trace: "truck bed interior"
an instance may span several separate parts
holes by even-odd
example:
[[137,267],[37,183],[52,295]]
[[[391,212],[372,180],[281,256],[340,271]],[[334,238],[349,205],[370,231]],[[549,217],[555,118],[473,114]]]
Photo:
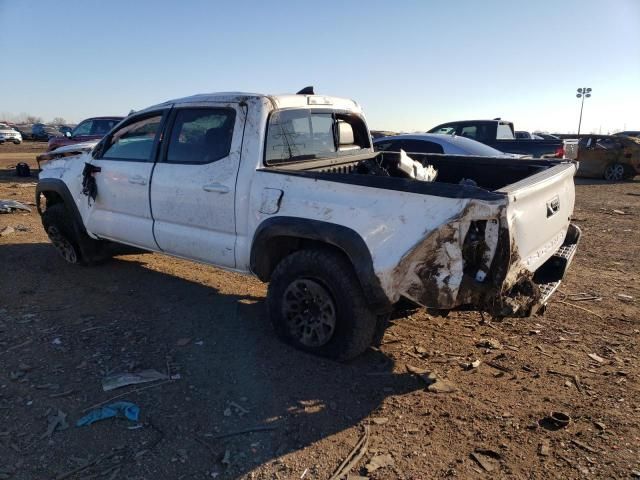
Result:
[[433,154],[408,154],[411,158],[425,165],[429,164],[437,169],[438,175],[434,182],[419,181],[409,177],[397,167],[401,155],[396,152],[376,152],[375,154],[359,155],[348,158],[316,160],[292,163],[266,168],[270,171],[275,171],[300,176],[378,188],[397,190],[459,198],[464,197],[490,199],[501,195],[498,190],[531,176],[559,163],[554,160],[520,159]]

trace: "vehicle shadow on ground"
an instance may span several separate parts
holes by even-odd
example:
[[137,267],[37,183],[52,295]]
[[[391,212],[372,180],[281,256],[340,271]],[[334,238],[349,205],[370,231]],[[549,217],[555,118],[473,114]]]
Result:
[[[69,458],[105,454],[119,446],[132,454],[125,470],[135,478],[160,472],[167,478],[219,472],[218,478],[236,478],[292,452],[311,447],[307,465],[276,464],[286,478],[299,478],[305,468],[317,465],[320,472],[331,471],[340,462],[325,456],[317,443],[350,428],[349,441],[343,445],[345,457],[361,432],[355,428],[377,411],[386,397],[405,394],[425,387],[418,378],[408,374],[392,374],[394,361],[374,348],[348,365],[313,357],[286,346],[276,338],[266,317],[262,286],[253,279],[173,259],[162,261],[162,273],[151,255],[120,257],[96,268],[66,265],[47,243],[0,245],[0,263],[3,267],[0,290],[9,301],[5,306],[13,316],[36,314],[36,322],[12,325],[8,341],[33,338],[33,346],[16,350],[11,358],[0,356],[0,368],[7,372],[16,369],[19,362],[43,365],[33,370],[27,383],[14,383],[4,395],[31,396],[36,407],[62,409],[73,422],[82,415],[82,410],[122,392],[102,392],[100,381],[106,372],[152,368],[164,371],[167,365],[181,379],[119,398],[140,405],[144,428],[128,430],[124,421],[104,421],[85,428],[74,428],[55,434],[56,442],[40,452],[42,420],[37,420],[38,409],[14,410],[15,420],[34,437],[33,458],[31,476],[37,477],[42,471],[60,473],[72,467]],[[61,389],[74,388],[74,394],[51,401],[47,392],[28,388],[46,381],[60,383]],[[189,280],[163,272],[184,272],[187,265],[194,265]],[[219,438],[215,436],[256,428],[264,430]],[[9,456],[18,456],[8,448]]]

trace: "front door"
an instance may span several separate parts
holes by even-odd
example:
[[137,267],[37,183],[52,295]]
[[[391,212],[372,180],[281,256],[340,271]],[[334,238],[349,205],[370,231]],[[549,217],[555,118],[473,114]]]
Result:
[[162,154],[154,170],[151,188],[151,204],[154,220],[154,234],[159,247],[167,253],[230,268],[235,268],[235,185],[240,160],[243,128],[245,116],[243,109],[236,104],[191,104],[184,106],[175,106],[170,117],[168,134],[162,148]]
[[160,136],[165,112],[159,111],[131,118],[104,140],[104,145],[91,163],[100,170],[92,174],[96,181],[97,195],[89,210],[86,225],[88,231],[100,237],[152,250],[158,250],[153,235],[153,223],[150,206],[149,191],[154,162],[157,154]]

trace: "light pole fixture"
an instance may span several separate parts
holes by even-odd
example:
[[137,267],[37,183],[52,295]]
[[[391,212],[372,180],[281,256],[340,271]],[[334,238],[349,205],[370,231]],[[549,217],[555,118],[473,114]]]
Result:
[[591,97],[592,88],[584,87],[580,88],[578,88],[577,91],[576,97],[581,99],[581,105],[579,121],[578,132],[577,134],[579,135],[581,126],[582,116],[584,103],[584,99],[587,98]]

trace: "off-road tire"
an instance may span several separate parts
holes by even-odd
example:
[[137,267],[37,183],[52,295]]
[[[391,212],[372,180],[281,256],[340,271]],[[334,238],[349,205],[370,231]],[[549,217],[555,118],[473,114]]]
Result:
[[63,203],[57,203],[46,208],[42,215],[42,221],[44,229],[55,248],[65,261],[70,264],[90,265],[98,263],[108,258],[108,256],[102,243],[91,238],[83,232],[81,230]]
[[[347,361],[363,353],[372,343],[376,329],[378,316],[369,309],[360,284],[350,263],[338,253],[327,249],[305,249],[293,253],[283,259],[277,266],[272,275],[268,289],[267,304],[270,319],[276,332],[284,341],[301,350],[339,361]],[[311,303],[318,298],[314,295],[322,289],[327,296],[318,302],[321,309],[328,303],[332,306],[334,327],[332,332],[324,334],[328,340],[318,345],[305,344],[301,336],[304,332],[295,332],[301,328],[296,326],[291,313],[291,303],[300,302],[299,298],[292,294],[292,289],[306,282],[313,286]],[[322,315],[323,312],[317,315],[308,314],[312,319]],[[314,305],[310,305],[303,313],[311,311]]]

